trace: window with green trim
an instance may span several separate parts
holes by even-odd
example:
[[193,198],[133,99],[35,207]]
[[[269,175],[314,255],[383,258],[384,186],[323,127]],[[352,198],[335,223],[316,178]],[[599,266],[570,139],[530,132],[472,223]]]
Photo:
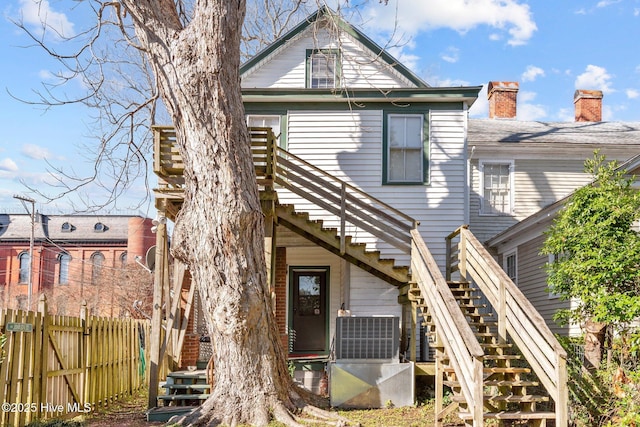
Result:
[[426,181],[425,169],[426,165],[424,130],[424,114],[388,114],[387,119],[387,128],[385,178],[386,183],[422,183]]
[[307,88],[335,88],[339,86],[340,70],[339,50],[307,50]]

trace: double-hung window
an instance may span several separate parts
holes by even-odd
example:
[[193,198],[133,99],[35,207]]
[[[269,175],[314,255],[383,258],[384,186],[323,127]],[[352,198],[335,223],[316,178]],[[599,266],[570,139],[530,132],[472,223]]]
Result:
[[312,88],[334,88],[338,87],[340,67],[339,64],[339,51],[330,49],[331,50],[310,50],[306,53],[308,58],[307,65],[307,87]]
[[389,114],[387,117],[387,124],[386,183],[423,183],[425,175],[424,170],[424,116],[419,114]]
[[513,213],[513,162],[480,162],[480,169],[481,207],[481,214],[494,215],[509,215]]
[[517,285],[518,278],[517,263],[517,253],[518,252],[515,251],[505,254],[504,259],[504,263],[503,268],[511,280]]
[[278,115],[247,115],[247,123],[248,127],[256,127],[271,128],[274,135],[275,135],[278,146],[282,146],[280,138],[281,134],[281,123],[280,125],[281,117]]

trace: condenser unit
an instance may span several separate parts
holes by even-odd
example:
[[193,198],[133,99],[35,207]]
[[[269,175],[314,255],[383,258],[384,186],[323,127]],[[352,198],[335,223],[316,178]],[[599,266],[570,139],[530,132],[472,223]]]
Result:
[[343,362],[350,362],[373,363],[386,362],[391,363],[399,361],[399,317],[337,317],[336,322],[336,360]]
[[399,363],[399,341],[400,333],[398,317],[337,317],[336,322],[336,345],[335,362],[329,364],[330,382],[330,400],[332,406],[352,408],[381,408],[391,404],[398,406],[414,405],[414,363]]

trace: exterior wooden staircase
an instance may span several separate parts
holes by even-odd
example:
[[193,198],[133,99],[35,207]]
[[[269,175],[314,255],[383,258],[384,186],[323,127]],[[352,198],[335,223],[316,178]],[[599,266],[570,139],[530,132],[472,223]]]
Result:
[[[527,421],[530,425],[543,426],[551,418],[557,427],[567,426],[566,354],[540,316],[484,248],[466,228],[462,227],[448,237],[446,279],[418,231],[416,221],[379,200],[310,164],[277,146],[269,128],[251,128],[251,135],[255,168],[268,227],[279,224],[406,292],[413,309],[421,313],[430,333],[436,336],[436,425],[442,425],[443,418],[455,411],[467,425],[482,426],[487,419]],[[159,180],[159,187],[156,191],[156,206],[175,219],[182,203],[183,169],[175,143],[175,131],[170,127],[155,127],[154,132],[155,147],[154,168]],[[372,237],[378,245],[407,255],[412,266],[397,266],[394,259],[384,258],[379,250],[368,250],[366,244],[351,238],[353,231]],[[281,201],[292,195],[302,201],[302,210]],[[452,404],[444,408],[443,402],[445,385],[452,390]],[[487,300],[493,311],[485,309],[481,302]],[[321,213],[323,220],[317,219],[311,213]]]

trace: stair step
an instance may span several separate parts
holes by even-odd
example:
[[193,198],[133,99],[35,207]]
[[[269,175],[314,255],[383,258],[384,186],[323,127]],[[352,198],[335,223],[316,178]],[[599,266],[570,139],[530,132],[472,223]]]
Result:
[[485,349],[501,349],[512,348],[514,344],[502,343],[480,343],[480,346]]
[[[491,380],[487,381],[484,381],[483,385],[489,387],[535,387],[540,384],[536,381],[510,380]],[[442,382],[445,385],[452,388],[459,387],[460,385],[459,381],[453,381],[447,380]]]
[[[557,415],[553,412],[541,411],[530,412],[522,411],[501,411],[499,412],[487,412],[483,414],[483,419],[514,420],[555,419]],[[459,412],[458,415],[462,420],[471,420],[473,417],[471,413],[467,412]]]
[[177,384],[165,383],[160,386],[169,390],[189,390],[210,391],[210,384]]
[[[524,395],[522,396],[509,394],[511,395],[484,395],[482,399],[486,402],[494,402],[517,403],[526,403],[541,402],[545,402],[549,401],[549,396],[533,395]],[[465,402],[464,396],[460,395],[456,395],[452,397],[452,401],[459,402]]]
[[507,387],[535,387],[540,384],[536,381],[511,380],[490,380],[484,382],[484,386]]
[[200,400],[205,400],[209,397],[209,393],[199,393],[197,394],[180,394],[160,395],[156,397],[159,399],[165,401],[177,401]]
[[[530,373],[532,369],[523,367],[484,367],[482,371],[486,374],[511,374]],[[442,370],[446,373],[452,373],[456,371],[451,367],[446,367]]]
[[522,359],[522,355],[510,355],[490,354],[485,354],[484,356],[484,360],[518,360]]

